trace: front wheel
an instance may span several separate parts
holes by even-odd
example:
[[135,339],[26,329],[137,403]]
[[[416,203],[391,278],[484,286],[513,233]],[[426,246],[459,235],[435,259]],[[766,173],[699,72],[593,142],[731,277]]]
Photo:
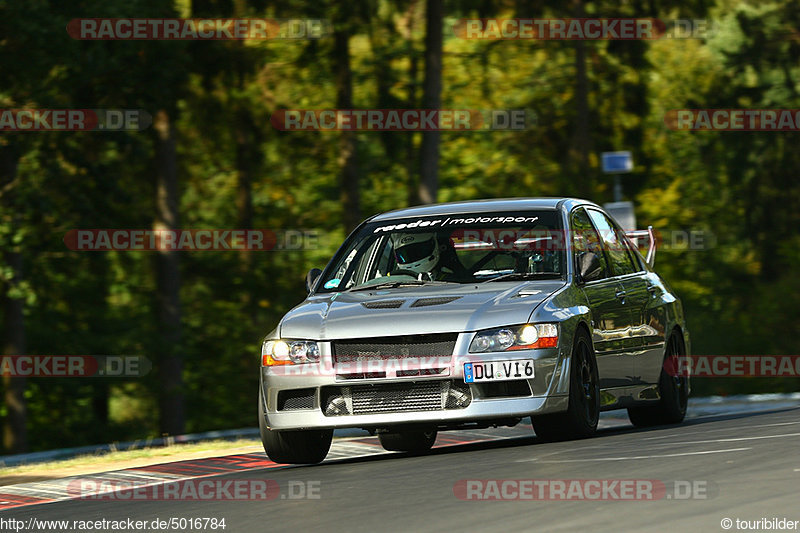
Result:
[[407,431],[380,433],[378,434],[379,440],[383,448],[388,451],[394,451],[418,453],[422,453],[428,451],[433,445],[437,436],[437,430],[428,431],[417,430],[415,431]]
[[[678,332],[674,330],[667,343],[663,364],[661,369],[658,387],[659,387],[660,399],[652,405],[633,407],[628,408],[629,418],[633,425],[639,427],[681,423],[685,417],[687,409],[689,389],[687,377],[680,374],[678,369],[682,368],[679,360],[686,355],[681,336]],[[672,369],[669,373],[666,368]]]
[[596,431],[599,419],[599,382],[597,366],[591,341],[587,332],[580,328],[576,334],[573,346],[570,368],[569,402],[567,412],[533,416],[532,421],[536,435],[542,439],[548,441],[565,440],[589,437]]
[[276,463],[293,464],[314,464],[322,462],[326,456],[332,443],[333,430],[297,430],[279,431],[269,429],[266,425],[263,404],[263,394],[259,385],[258,411],[260,435],[267,456]]

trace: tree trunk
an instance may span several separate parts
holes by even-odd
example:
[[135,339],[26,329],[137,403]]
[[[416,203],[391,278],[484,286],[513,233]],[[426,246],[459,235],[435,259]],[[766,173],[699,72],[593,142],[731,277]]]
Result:
[[[3,324],[3,355],[21,355],[26,353],[23,306],[23,299],[10,293],[22,282],[23,270],[22,253],[15,247],[10,246],[3,253],[3,259],[10,271],[12,277],[2,288]],[[6,453],[23,453],[28,451],[27,434],[27,406],[24,394],[26,386],[25,378],[3,376],[4,400],[7,412],[3,430],[3,445]],[[7,145],[0,147],[0,187],[3,191],[3,205],[11,212],[14,219],[18,219],[16,214],[17,208],[14,204],[13,182],[16,177],[18,159],[12,141]]]
[[[441,109],[443,39],[443,0],[426,0],[425,74],[423,93],[423,109]],[[436,203],[438,193],[438,175],[440,132],[436,131],[425,131],[423,135],[421,147],[420,168],[420,181],[419,196],[422,203]]]
[[[252,178],[254,162],[254,152],[258,148],[254,146],[256,142],[252,130],[252,121],[248,111],[238,104],[235,113],[235,121],[234,132],[236,147],[237,194],[236,198],[237,218],[238,229],[252,230],[253,224]],[[249,258],[250,254],[245,255]]]
[[[407,92],[407,107],[412,108],[418,107],[417,94],[418,57],[413,45],[412,34],[416,2],[412,1],[409,5],[405,17],[406,22],[404,30],[404,36],[406,40],[406,49],[409,60]],[[405,134],[406,167],[407,183],[407,205],[416,205],[420,203],[419,194],[419,185],[416,178],[417,170],[416,164],[417,157],[414,140],[415,135],[412,131]]]
[[[93,301],[99,302],[102,307],[95,308],[106,317],[111,316],[108,301],[109,286],[108,271],[108,262],[106,254],[88,254],[88,268],[94,283],[90,295]],[[92,380],[92,392],[91,401],[98,432],[102,435],[108,435],[110,386],[108,378]],[[103,345],[103,341],[98,342],[95,337],[90,344],[92,353],[102,354],[107,352]]]
[[[160,426],[163,433],[174,435],[183,433],[185,425],[183,379],[183,363],[181,355],[181,328],[179,252],[172,250],[159,250],[156,260],[157,280],[157,305],[159,337],[158,354],[160,394]],[[169,114],[163,109],[155,114],[153,125],[156,136],[156,213],[155,230],[178,230],[179,224],[177,162],[174,131]]]
[[[234,101],[233,122],[233,134],[235,145],[235,159],[237,179],[237,192],[236,201],[238,229],[252,229],[253,223],[253,211],[252,188],[253,171],[259,156],[259,149],[257,141],[257,130],[253,122],[250,107],[241,95],[246,93],[248,74],[247,48],[244,41],[232,41],[231,46],[234,63],[233,67],[238,95]],[[247,0],[234,0],[233,16],[237,18],[243,18],[247,16]],[[244,254],[245,266],[249,268],[251,254]]]
[[[576,71],[575,86],[575,106],[576,116],[574,125],[572,145],[573,156],[572,160],[577,162],[575,181],[575,194],[580,197],[590,199],[592,195],[592,191],[589,160],[589,155],[591,148],[589,110],[588,100],[589,88],[586,61],[586,43],[581,40],[575,40],[575,67]],[[583,0],[575,0],[575,18],[581,18],[585,17]]]
[[[415,144],[415,133],[408,132],[405,139],[407,186],[407,199],[408,205],[416,205],[421,203],[419,194],[420,190],[417,178],[417,169],[416,164],[417,156]],[[412,107],[416,107],[417,97],[416,85],[417,75],[417,57],[412,48],[409,53],[411,54],[409,60],[409,78],[408,97]]]
[[[343,223],[347,233],[353,230],[361,220],[359,182],[356,133],[352,131],[344,131],[340,133],[339,148],[339,156],[341,199],[343,210]],[[349,47],[350,32],[346,28],[334,31],[333,63],[335,70],[337,109],[349,109],[353,108],[352,93],[352,76],[350,64]]]

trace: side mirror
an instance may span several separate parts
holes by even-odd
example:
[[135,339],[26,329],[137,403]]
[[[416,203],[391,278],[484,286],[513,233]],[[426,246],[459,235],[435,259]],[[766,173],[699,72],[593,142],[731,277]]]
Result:
[[320,269],[316,268],[312,268],[308,273],[305,281],[307,292],[311,293],[314,287],[316,282],[322,273]]
[[582,252],[577,257],[577,269],[582,282],[589,282],[597,280],[602,277],[602,268],[597,255],[593,252]]

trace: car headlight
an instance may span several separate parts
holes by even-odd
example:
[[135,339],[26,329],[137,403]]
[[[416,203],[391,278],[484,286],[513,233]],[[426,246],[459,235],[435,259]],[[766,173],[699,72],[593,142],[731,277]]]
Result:
[[498,328],[480,331],[474,337],[469,348],[469,353],[474,353],[542,348],[552,348],[558,345],[558,324],[543,323],[545,324],[528,324]]
[[272,340],[266,340],[262,345],[261,355],[262,357],[262,366],[270,366],[290,364],[317,363],[320,359],[320,351],[317,342],[305,340],[291,340],[276,339]]

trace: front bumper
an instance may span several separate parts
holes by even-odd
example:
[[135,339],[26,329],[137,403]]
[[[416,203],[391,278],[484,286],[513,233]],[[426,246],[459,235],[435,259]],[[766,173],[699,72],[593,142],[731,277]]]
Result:
[[[391,377],[355,379],[342,379],[332,361],[330,342],[320,342],[322,361],[318,364],[292,365],[273,367],[261,367],[261,384],[266,427],[276,430],[339,428],[380,428],[404,424],[416,424],[441,427],[455,427],[475,422],[521,418],[536,414],[552,413],[566,410],[568,405],[569,357],[562,353],[561,347],[555,348],[451,356],[441,374],[425,376],[400,377],[390,372]],[[513,387],[464,384],[464,362],[518,360],[534,359],[534,378],[517,380]],[[360,412],[352,407],[357,393],[372,399],[373,404],[380,404],[380,412]],[[469,403],[465,406],[452,404],[445,396],[450,388],[469,391]],[[330,398],[336,398],[340,394],[348,399],[348,408],[334,415],[330,408]],[[442,401],[439,409],[411,391],[424,391],[430,401],[439,385],[442,391]],[[459,334],[454,354],[466,354],[472,334]],[[395,403],[383,402],[379,399],[383,391],[391,391]],[[407,402],[403,403],[403,391],[408,391]],[[491,382],[499,384],[512,382]]]

